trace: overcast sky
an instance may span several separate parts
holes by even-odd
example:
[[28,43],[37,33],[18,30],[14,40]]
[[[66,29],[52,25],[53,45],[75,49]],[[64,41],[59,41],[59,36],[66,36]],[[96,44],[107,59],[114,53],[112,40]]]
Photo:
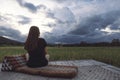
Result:
[[92,42],[100,42],[109,41],[109,42],[113,39],[120,39],[120,0],[0,0],[1,4],[0,5],[0,36],[3,36],[12,39],[24,42],[28,33],[30,26],[34,25],[39,27],[41,33],[41,37],[45,38],[48,43],[55,43],[59,42],[66,43],[80,43],[81,41]]

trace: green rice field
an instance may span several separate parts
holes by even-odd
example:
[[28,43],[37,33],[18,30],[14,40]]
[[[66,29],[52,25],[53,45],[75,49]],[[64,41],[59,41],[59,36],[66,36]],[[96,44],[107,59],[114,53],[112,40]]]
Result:
[[[120,67],[120,47],[59,47],[61,48],[55,47],[47,47],[47,50],[50,55],[50,61],[59,60],[79,60],[88,59],[92,59],[107,63],[115,66]],[[12,47],[8,46],[10,47],[0,47],[0,62],[2,62],[2,58],[3,59],[5,55],[10,55],[23,54],[27,53],[24,49],[23,47]]]

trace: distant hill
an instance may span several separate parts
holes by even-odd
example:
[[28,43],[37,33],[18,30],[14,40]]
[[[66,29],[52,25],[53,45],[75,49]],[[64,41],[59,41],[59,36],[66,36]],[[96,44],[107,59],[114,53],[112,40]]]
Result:
[[23,45],[23,43],[18,41],[13,40],[0,36],[0,46],[3,45],[17,45],[15,46]]

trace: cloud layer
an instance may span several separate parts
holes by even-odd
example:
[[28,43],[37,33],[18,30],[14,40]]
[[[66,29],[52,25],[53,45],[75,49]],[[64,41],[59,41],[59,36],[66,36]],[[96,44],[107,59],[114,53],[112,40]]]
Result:
[[[69,6],[69,4],[66,11],[66,7],[62,7],[62,9],[58,9],[58,11],[54,13],[54,17],[58,20],[56,20],[56,25],[53,29],[50,35],[48,33],[45,35],[51,36],[50,39],[54,42],[52,39],[55,38],[55,41],[61,42],[66,43],[78,43],[82,41],[92,42],[109,41],[109,43],[112,39],[116,38],[120,39],[120,19],[120,9],[119,11],[120,6],[118,4],[119,1],[117,0],[117,2],[110,0],[112,1],[104,0],[101,1],[97,0],[86,0],[88,1],[79,0],[79,2],[75,0],[76,1],[72,1],[68,3],[73,5]],[[65,1],[60,1],[56,0],[56,2],[61,3],[63,5],[64,5],[68,4],[67,0]],[[57,15],[58,13],[62,15]],[[55,36],[56,34],[57,36],[56,38]],[[77,5],[74,5],[75,3]],[[71,7],[72,6],[74,7]],[[54,37],[53,36],[54,34]]]
[[7,26],[0,26],[0,36],[2,36],[15,40],[19,41],[23,41],[25,38],[25,36],[24,35],[20,35],[22,34],[17,30],[10,28],[5,27]]
[[[59,43],[57,42],[66,43],[80,43],[81,41],[92,42],[98,42],[109,41],[109,43],[112,39],[116,38],[120,39],[120,4],[119,6],[120,0],[115,0],[117,1],[111,0],[50,0],[46,1],[42,0],[41,1],[37,0],[33,1],[33,0],[26,1],[28,0],[16,0],[16,8],[17,6],[19,10],[18,11],[22,10],[24,11],[22,12],[26,14],[19,13],[16,12],[15,14],[11,13],[10,14],[6,13],[0,15],[0,36],[6,36],[11,37],[15,39],[17,39],[17,36],[19,36],[19,40],[24,41],[26,37],[24,36],[23,38],[22,34],[25,30],[23,31],[20,29],[26,29],[27,32],[28,31],[30,26],[33,25],[38,25],[41,31],[41,37],[44,37],[47,41],[49,43]],[[15,35],[12,35],[14,31]],[[8,35],[7,32],[9,32],[10,33]],[[1,13],[3,12],[1,11],[0,11]],[[17,27],[12,27],[15,26]],[[22,26],[24,27],[19,27]],[[11,32],[11,36],[10,34]]]

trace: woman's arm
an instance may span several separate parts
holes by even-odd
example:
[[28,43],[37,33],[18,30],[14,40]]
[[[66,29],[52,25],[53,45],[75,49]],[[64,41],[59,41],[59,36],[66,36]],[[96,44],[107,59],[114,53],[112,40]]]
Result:
[[47,48],[45,48],[45,56],[48,61],[49,61],[50,56],[47,52]]
[[47,53],[47,48],[45,46],[45,55],[49,53]]

